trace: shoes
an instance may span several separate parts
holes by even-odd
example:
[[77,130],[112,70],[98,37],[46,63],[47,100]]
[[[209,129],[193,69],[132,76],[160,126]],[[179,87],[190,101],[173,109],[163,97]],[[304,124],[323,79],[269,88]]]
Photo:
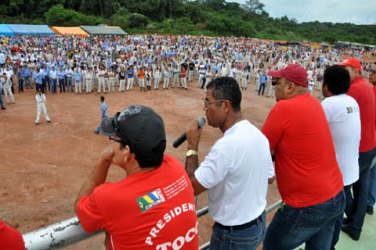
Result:
[[343,227],[347,226],[351,223],[350,222],[349,218],[343,218],[342,228]]
[[35,125],[39,125],[39,122],[36,122]]
[[360,237],[360,233],[353,231],[353,230],[349,224],[348,226],[346,226],[342,227],[341,231],[342,231],[348,235],[352,240],[357,241],[358,241]]
[[0,109],[4,110],[7,108],[3,107]]
[[373,206],[367,205],[366,212],[367,214],[372,215],[373,215],[374,211],[373,210]]
[[49,120],[48,119],[47,123],[51,123],[53,121]]
[[99,131],[94,131],[95,134],[99,134]]

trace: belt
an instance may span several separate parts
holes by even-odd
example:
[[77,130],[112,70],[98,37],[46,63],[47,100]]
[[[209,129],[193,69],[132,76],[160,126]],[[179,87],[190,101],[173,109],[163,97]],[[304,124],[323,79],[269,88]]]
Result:
[[239,230],[243,229],[248,228],[255,225],[256,224],[258,219],[259,219],[261,215],[260,216],[253,220],[244,224],[232,226],[226,226],[221,224],[217,222],[215,222],[215,226],[216,225],[219,227],[223,229],[232,230]]

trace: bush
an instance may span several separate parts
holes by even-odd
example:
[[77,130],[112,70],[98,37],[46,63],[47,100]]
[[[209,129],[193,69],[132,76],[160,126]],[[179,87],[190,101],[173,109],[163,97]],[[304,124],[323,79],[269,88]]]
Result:
[[178,31],[178,33],[182,34],[186,34],[190,32],[195,30],[195,26],[190,19],[186,17],[184,17],[176,19],[174,23],[173,24],[174,28]]
[[52,7],[45,13],[45,18],[48,25],[52,26],[56,25],[63,26],[77,26],[85,24],[88,25],[96,25],[105,21],[101,18],[96,17],[82,14],[70,9],[66,9],[60,4]]
[[148,25],[149,21],[149,19],[145,16],[141,14],[136,13],[132,13],[128,18],[128,26],[131,28],[144,28]]

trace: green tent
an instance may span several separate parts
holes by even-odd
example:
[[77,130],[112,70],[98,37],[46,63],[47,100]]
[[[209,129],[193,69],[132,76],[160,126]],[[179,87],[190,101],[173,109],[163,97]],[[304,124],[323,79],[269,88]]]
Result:
[[91,26],[83,26],[85,25],[79,27],[81,28],[91,35],[125,35],[128,34],[124,31],[118,26],[109,26],[105,25]]

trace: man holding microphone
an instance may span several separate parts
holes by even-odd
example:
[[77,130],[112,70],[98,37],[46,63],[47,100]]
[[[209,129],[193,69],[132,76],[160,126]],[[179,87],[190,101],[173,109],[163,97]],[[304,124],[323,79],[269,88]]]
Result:
[[207,91],[204,103],[204,110],[209,125],[220,129],[224,136],[215,143],[203,161],[199,165],[198,158],[198,150],[202,129],[198,125],[196,120],[190,123],[186,129],[186,133],[188,144],[188,150],[186,156],[186,170],[191,180],[196,195],[208,189],[209,205],[209,212],[215,221],[209,249],[215,250],[220,249],[256,249],[263,239],[265,232],[265,212],[268,177],[273,177],[274,173],[268,141],[264,135],[253,125],[247,120],[243,118],[240,105],[242,96],[239,85],[233,77],[220,77],[210,82],[207,86]]

